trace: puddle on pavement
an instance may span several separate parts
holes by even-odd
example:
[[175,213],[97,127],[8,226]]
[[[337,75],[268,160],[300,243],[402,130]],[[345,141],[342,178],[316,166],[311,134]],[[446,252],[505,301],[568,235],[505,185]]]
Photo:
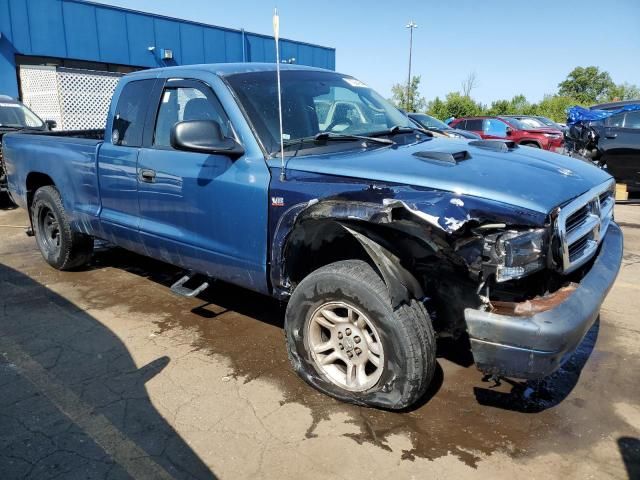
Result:
[[[612,334],[597,325],[591,330],[577,353],[559,372],[537,385],[485,382],[473,365],[460,365],[439,357],[439,368],[430,392],[420,406],[408,412],[397,413],[346,405],[316,392],[293,373],[287,359],[282,328],[283,307],[271,299],[227,284],[216,283],[197,299],[179,298],[170,293],[167,287],[182,275],[180,269],[114,248],[97,254],[92,269],[87,272],[63,273],[50,271],[47,275],[51,282],[62,281],[74,283],[82,293],[82,300],[91,308],[106,308],[124,304],[134,313],[158,314],[156,334],[163,335],[179,328],[195,332],[194,348],[229,358],[237,377],[249,382],[257,378],[263,378],[276,383],[284,393],[285,403],[296,402],[309,408],[314,419],[306,435],[313,438],[318,424],[339,412],[346,412],[359,432],[346,435],[358,443],[368,443],[390,450],[387,439],[391,434],[407,434],[413,447],[401,453],[407,461],[417,457],[433,459],[452,453],[469,465],[475,466],[481,458],[498,451],[522,458],[551,451],[558,453],[589,446],[626,426],[613,410],[614,401],[636,401],[640,392],[635,382],[626,382],[624,372],[637,371],[638,362],[617,352]],[[446,358],[457,356],[456,345],[444,345],[442,352]],[[606,401],[600,401],[603,390],[607,392]],[[588,358],[589,364],[585,372],[580,372]],[[593,350],[597,338],[599,350]]]

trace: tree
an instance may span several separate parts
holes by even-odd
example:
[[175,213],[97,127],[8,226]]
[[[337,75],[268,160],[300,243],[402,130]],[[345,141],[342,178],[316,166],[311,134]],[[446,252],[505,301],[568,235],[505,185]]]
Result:
[[489,115],[498,115],[531,114],[533,106],[529,103],[524,95],[520,94],[515,96],[510,100],[501,100],[493,101],[490,108],[485,112]]
[[472,71],[467,77],[461,84],[462,88],[462,96],[470,97],[471,92],[477,85],[477,79],[475,71]]
[[608,72],[602,71],[597,67],[593,66],[587,67],[577,67],[572,70],[564,81],[558,84],[559,89],[558,93],[560,96],[573,98],[584,104],[592,104],[602,100],[608,99],[611,91],[616,87]]
[[420,94],[418,90],[420,85],[421,77],[419,76],[413,76],[408,90],[408,96],[407,93],[407,84],[396,84],[392,86],[392,102],[399,108],[409,112],[416,112],[423,111],[426,107],[426,101]]
[[539,115],[547,117],[557,122],[565,122],[567,118],[566,110],[571,106],[580,105],[584,106],[585,104],[576,99],[557,95],[546,95],[541,102],[533,106],[531,114]]
[[630,84],[626,82],[615,86],[609,91],[609,94],[607,100],[611,101],[615,101],[630,100],[640,99],[640,88],[636,85]]
[[443,101],[437,97],[427,106],[427,112],[436,118],[446,119],[450,117],[457,117],[470,116],[482,114],[485,109],[482,104],[474,101],[471,97],[462,95],[460,92],[450,92]]

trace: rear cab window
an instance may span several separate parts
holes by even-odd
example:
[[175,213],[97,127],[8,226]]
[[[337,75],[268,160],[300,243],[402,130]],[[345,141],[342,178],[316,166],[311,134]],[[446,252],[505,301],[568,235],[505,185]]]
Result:
[[142,145],[145,120],[151,92],[155,83],[155,79],[129,81],[121,91],[115,111],[111,135],[112,145],[135,147],[139,147]]

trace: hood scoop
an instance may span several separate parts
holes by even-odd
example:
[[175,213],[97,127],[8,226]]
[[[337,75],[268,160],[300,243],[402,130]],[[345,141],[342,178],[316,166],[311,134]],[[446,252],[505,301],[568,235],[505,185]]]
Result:
[[518,148],[518,145],[514,141],[504,140],[473,140],[468,143],[468,145],[489,150],[501,152],[507,152],[514,149]]
[[413,155],[421,159],[425,160],[454,165],[460,162],[471,158],[471,156],[468,151],[464,150],[454,152],[432,151],[421,151],[413,153]]

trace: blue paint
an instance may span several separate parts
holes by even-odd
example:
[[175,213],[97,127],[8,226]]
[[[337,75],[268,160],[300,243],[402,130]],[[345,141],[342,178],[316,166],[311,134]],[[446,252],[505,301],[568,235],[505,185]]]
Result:
[[[295,156],[286,161],[286,181],[281,180],[278,160],[266,159],[242,112],[223,77],[252,70],[274,70],[274,64],[248,64],[244,63],[167,68],[138,72],[124,77],[116,90],[109,115],[104,143],[76,138],[8,134],[3,138],[10,193],[22,207],[26,207],[26,183],[29,172],[41,172],[50,176],[61,191],[74,228],[132,250],[263,293],[283,294],[288,285],[281,273],[286,238],[300,216],[317,212],[317,218],[370,221],[394,207],[422,219],[422,224],[443,235],[454,234],[465,221],[533,227],[545,226],[550,210],[611,177],[605,172],[584,162],[526,147],[500,152],[472,146],[468,142],[449,139],[429,139],[404,145],[364,149],[359,147],[333,154]],[[235,161],[225,156],[176,151],[152,145],[153,120],[163,85],[169,79],[198,79],[217,97],[246,152]],[[112,132],[119,96],[132,82],[155,79],[146,98],[150,105],[138,108],[147,114],[140,145],[114,145]],[[414,155],[424,150],[450,151],[467,150],[469,158],[453,163],[431,161]],[[144,168],[156,171],[155,182],[145,182],[139,175]],[[303,68],[283,64],[283,70]],[[130,123],[129,133],[141,127]]]

